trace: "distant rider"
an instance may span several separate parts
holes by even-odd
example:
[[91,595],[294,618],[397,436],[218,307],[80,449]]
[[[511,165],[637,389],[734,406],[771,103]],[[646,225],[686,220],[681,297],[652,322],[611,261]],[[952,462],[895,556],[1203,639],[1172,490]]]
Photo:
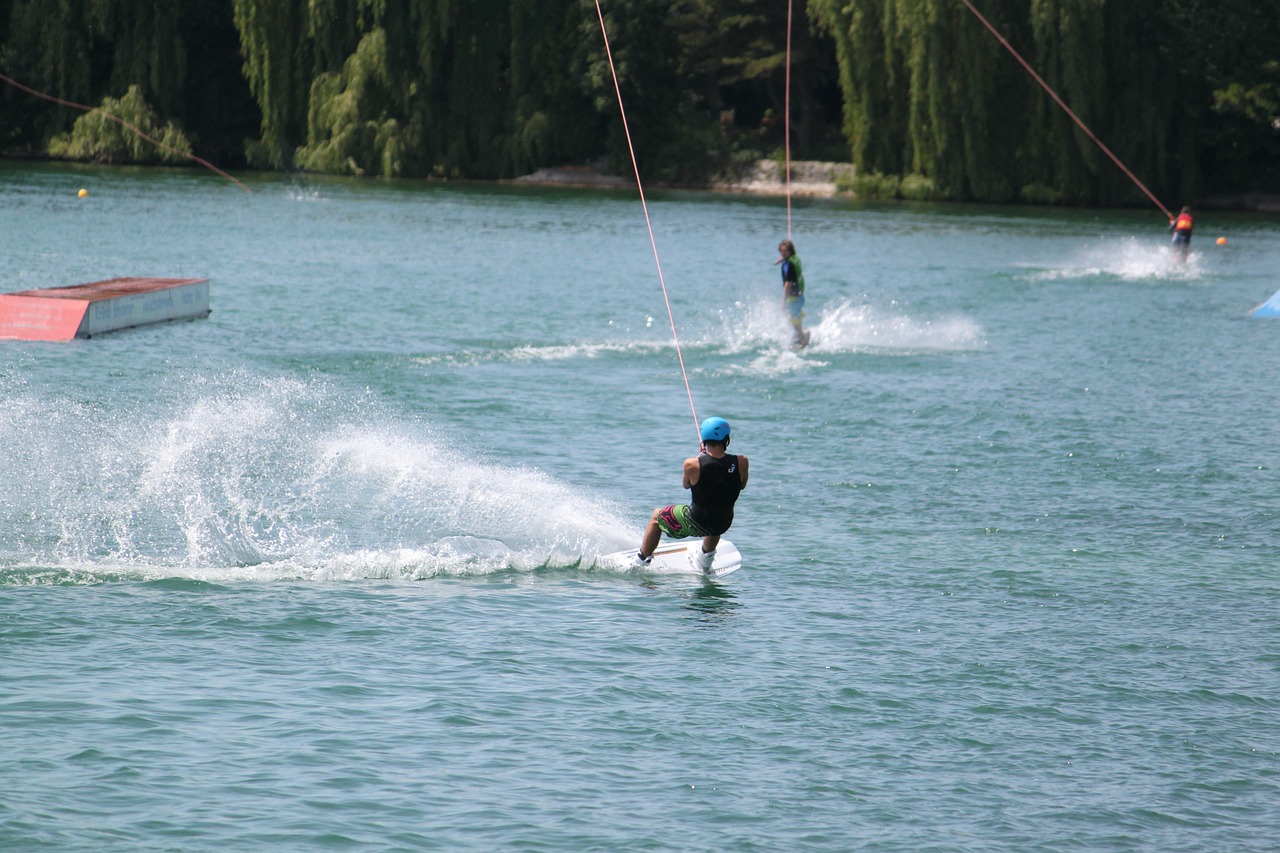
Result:
[[1194,225],[1190,206],[1184,206],[1176,218],[1170,220],[1170,228],[1173,232],[1173,248],[1177,262],[1181,263],[1186,261],[1188,254]]
[[748,460],[746,456],[726,454],[730,440],[730,425],[724,418],[710,417],[702,422],[700,429],[702,454],[695,458],[685,458],[683,465],[683,487],[691,490],[691,503],[655,508],[644,532],[637,556],[637,565],[648,565],[663,533],[677,539],[693,536],[702,536],[702,545],[695,558],[696,567],[705,573],[711,568],[721,535],[729,529],[733,520],[735,502],[748,481]]
[[805,285],[801,262],[793,242],[789,239],[781,242],[778,247],[780,257],[778,263],[783,264],[781,269],[783,288],[783,309],[787,313],[795,331],[792,344],[797,347],[804,347],[808,342],[809,337],[802,327]]

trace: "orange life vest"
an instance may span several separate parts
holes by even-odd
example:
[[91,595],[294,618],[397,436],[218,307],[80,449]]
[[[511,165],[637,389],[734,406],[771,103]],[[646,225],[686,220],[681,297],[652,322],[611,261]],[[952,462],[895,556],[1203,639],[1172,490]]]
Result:
[[1193,225],[1193,219],[1191,215],[1186,213],[1180,213],[1175,220],[1174,227],[1175,231],[1182,232],[1188,232],[1192,231]]

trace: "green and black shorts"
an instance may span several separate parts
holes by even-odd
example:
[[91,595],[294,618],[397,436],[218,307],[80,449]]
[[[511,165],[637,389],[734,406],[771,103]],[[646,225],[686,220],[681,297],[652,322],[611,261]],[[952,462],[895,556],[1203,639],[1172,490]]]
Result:
[[713,535],[694,522],[690,516],[690,505],[686,504],[664,506],[658,513],[658,523],[662,532],[673,538],[702,537]]

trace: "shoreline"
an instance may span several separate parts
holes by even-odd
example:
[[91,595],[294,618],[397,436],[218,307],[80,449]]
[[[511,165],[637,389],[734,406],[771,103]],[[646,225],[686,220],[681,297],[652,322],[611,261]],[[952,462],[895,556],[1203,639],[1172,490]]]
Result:
[[[840,196],[856,200],[856,194],[838,191],[838,181],[855,174],[855,166],[847,163],[819,161],[793,161],[790,194],[797,197],[830,198]],[[634,178],[610,174],[596,164],[542,168],[531,174],[508,180],[507,183],[621,189],[634,188]],[[749,174],[740,180],[714,182],[704,187],[694,187],[661,183],[654,185],[667,189],[701,189],[709,191],[782,196],[788,194],[787,186],[781,175],[782,167],[776,160],[762,159],[757,162]],[[1252,191],[1208,196],[1193,204],[1194,208],[1252,213],[1280,213],[1280,195]],[[1008,202],[1035,207],[1056,207],[1025,202]]]
[[[542,168],[528,175],[510,179],[509,183],[522,184],[625,189],[636,186],[633,178],[610,174],[597,165],[579,165]],[[793,196],[818,197],[833,197],[839,194],[837,184],[840,178],[854,175],[853,164],[815,161],[793,161],[790,191]],[[776,160],[763,159],[756,162],[749,174],[739,180],[714,182],[702,188],[660,183],[654,185],[669,189],[702,189],[718,192],[734,192],[763,195],[786,195],[787,187],[782,175],[783,168]]]
[[[611,174],[599,163],[541,168],[530,174],[508,179],[459,179],[481,183],[490,183],[610,189],[630,189],[635,187],[634,177]],[[793,161],[790,194],[795,197],[859,199],[855,193],[839,191],[838,184],[841,179],[854,177],[855,168],[852,164],[832,161]],[[738,180],[716,181],[704,186],[654,182],[653,187],[768,196],[785,196],[789,191],[781,175],[782,167],[776,160],[762,159],[757,161],[748,174]],[[1280,195],[1256,191],[1210,195],[1192,204],[1193,208],[1221,211],[1274,214],[1280,213]],[[0,153],[0,160],[19,162],[44,162],[83,166],[115,165],[142,168],[195,168],[180,164],[102,164],[9,152]],[[1062,206],[1013,201],[1006,204],[1051,208]],[[419,180],[436,181],[441,178],[425,177]],[[236,170],[241,173],[251,173],[256,170]],[[960,202],[980,204],[997,202]]]

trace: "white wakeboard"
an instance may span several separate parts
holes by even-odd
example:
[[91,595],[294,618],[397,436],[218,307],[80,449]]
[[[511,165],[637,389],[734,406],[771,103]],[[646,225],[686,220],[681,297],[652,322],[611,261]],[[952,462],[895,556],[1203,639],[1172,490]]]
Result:
[[[646,571],[677,573],[696,573],[715,578],[723,577],[742,567],[742,556],[736,547],[726,539],[721,539],[716,550],[711,569],[706,574],[699,571],[694,562],[694,555],[701,550],[702,538],[693,538],[683,541],[663,541],[654,553]],[[631,568],[635,566],[637,550],[634,548],[601,556],[600,565],[616,568]]]

